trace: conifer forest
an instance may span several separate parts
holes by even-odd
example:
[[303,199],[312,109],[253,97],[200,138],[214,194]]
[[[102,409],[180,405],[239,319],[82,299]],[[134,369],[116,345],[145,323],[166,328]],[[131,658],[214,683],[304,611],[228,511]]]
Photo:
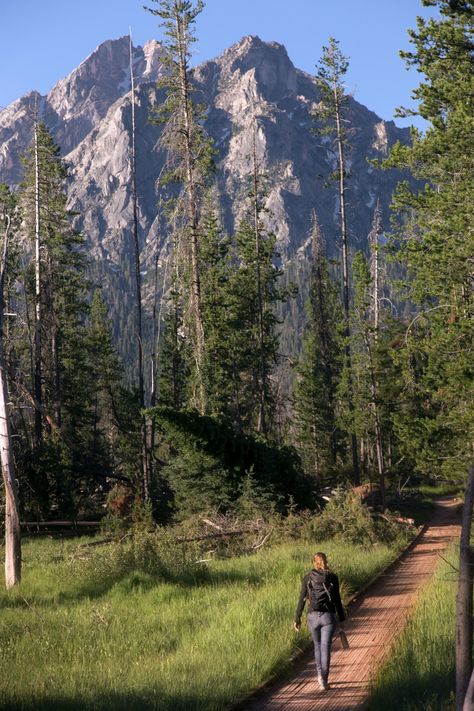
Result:
[[[427,130],[413,129],[406,141],[396,140],[383,158],[366,155],[354,162],[360,141],[346,80],[350,59],[333,36],[314,58],[313,88],[319,98],[311,107],[311,133],[326,149],[331,170],[314,178],[314,203],[305,218],[300,262],[283,259],[270,195],[272,178],[262,160],[261,129],[269,120],[258,97],[249,99],[250,127],[232,228],[222,212],[232,213],[234,197],[219,166],[219,146],[206,130],[207,106],[197,88],[192,57],[199,40],[202,0],[148,0],[150,36],[158,25],[164,35],[156,99],[145,121],[165,159],[153,190],[157,240],[142,247],[137,119],[144,106],[136,91],[130,35],[130,91],[126,102],[129,214],[123,281],[111,295],[85,230],[77,230],[79,214],[67,203],[71,169],[39,103],[29,102],[29,146],[21,156],[21,181],[0,185],[0,449],[4,486],[5,584],[12,591],[28,583],[28,565],[22,569],[22,544],[50,521],[63,522],[65,530],[79,528],[115,542],[157,536],[167,551],[172,537],[186,542],[200,561],[219,556],[224,536],[225,557],[249,553],[236,541],[252,539],[253,554],[312,531],[309,541],[346,539],[348,545],[388,545],[404,536],[420,491],[456,491],[463,501],[461,535],[453,565],[460,575],[456,595],[455,699],[452,706],[401,706],[397,708],[474,709],[473,638],[473,552],[471,536],[474,496],[474,4],[468,0],[421,0],[438,14],[409,29],[410,49],[401,53],[405,64],[418,72],[414,109],[398,108],[399,116],[417,115],[426,121]],[[373,199],[367,229],[353,219],[358,171],[369,171],[374,181],[398,176],[389,200]],[[211,704],[179,701],[128,708],[225,708],[226,695],[241,695],[244,684]],[[351,495],[370,490],[373,505],[357,509]],[[66,705],[20,705],[8,708],[73,708]]]

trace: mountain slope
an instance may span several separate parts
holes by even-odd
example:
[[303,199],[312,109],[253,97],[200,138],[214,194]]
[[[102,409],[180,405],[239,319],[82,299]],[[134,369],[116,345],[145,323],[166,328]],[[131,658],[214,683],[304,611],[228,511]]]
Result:
[[[260,168],[266,174],[268,221],[277,237],[282,263],[304,281],[311,210],[315,207],[325,233],[329,253],[337,253],[337,219],[338,201],[335,186],[325,187],[325,179],[335,166],[326,139],[312,133],[311,111],[320,98],[313,77],[295,68],[282,45],[247,36],[214,59],[195,68],[196,98],[208,107],[205,124],[217,147],[217,183],[225,229],[232,230],[247,210],[253,115],[257,124],[257,151]],[[85,234],[89,251],[94,261],[93,277],[103,288],[117,332],[122,334],[120,348],[127,361],[133,357],[134,288],[129,285],[132,217],[129,152],[131,123],[128,37],[103,42],[81,65],[43,97],[34,91],[0,112],[0,180],[16,186],[21,178],[20,156],[31,141],[33,116],[36,109],[52,131],[70,168],[69,207],[78,214],[75,226]],[[140,240],[143,248],[143,273],[148,310],[152,305],[154,262],[158,253],[162,276],[167,248],[167,228],[158,206],[156,184],[166,158],[158,146],[161,128],[148,122],[154,104],[163,99],[155,84],[163,71],[161,46],[155,40],[133,50],[137,110],[137,182],[139,205]],[[380,199],[386,224],[392,192],[400,174],[372,169],[366,159],[383,158],[394,141],[408,142],[409,132],[379,118],[374,113],[351,98],[349,109],[353,129],[348,196],[350,239],[355,248],[364,247],[376,199]],[[289,349],[297,349],[298,327],[295,323]]]

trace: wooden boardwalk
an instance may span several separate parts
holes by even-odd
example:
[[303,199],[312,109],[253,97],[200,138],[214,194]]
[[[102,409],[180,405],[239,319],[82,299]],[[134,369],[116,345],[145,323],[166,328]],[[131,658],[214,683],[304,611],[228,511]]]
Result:
[[266,693],[241,706],[246,711],[349,711],[365,708],[369,682],[388,653],[393,642],[406,623],[407,617],[413,607],[418,591],[432,575],[439,562],[439,554],[460,532],[458,520],[458,502],[446,499],[437,503],[432,521],[415,543],[403,556],[364,593],[349,606],[349,619],[345,627],[350,643],[350,650],[343,650],[338,639],[334,641],[329,682],[331,688],[325,692],[319,690],[316,680],[314,659],[307,654],[298,666],[293,676],[275,686]]

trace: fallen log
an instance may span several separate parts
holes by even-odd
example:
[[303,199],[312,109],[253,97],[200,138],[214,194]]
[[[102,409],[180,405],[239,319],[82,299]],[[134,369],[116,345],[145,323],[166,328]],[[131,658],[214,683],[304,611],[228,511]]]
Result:
[[247,533],[255,533],[261,531],[260,527],[256,526],[251,528],[249,527],[241,529],[232,530],[226,531],[217,531],[214,533],[202,534],[195,536],[190,537],[186,537],[178,536],[174,540],[178,542],[192,542],[205,540],[209,539],[224,538],[230,536],[243,535]]
[[380,512],[371,512],[372,517],[382,518],[383,519],[390,523],[394,522],[399,523],[410,526],[414,526],[416,521],[412,518],[405,517],[392,515],[388,515]]

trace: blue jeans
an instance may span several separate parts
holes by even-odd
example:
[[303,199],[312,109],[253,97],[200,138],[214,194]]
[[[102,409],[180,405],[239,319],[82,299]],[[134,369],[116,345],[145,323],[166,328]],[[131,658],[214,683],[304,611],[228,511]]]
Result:
[[307,619],[308,627],[311,633],[314,644],[314,653],[317,672],[322,675],[323,679],[327,682],[329,671],[332,640],[336,626],[336,617],[335,613],[327,612],[318,612],[314,611],[308,613]]

